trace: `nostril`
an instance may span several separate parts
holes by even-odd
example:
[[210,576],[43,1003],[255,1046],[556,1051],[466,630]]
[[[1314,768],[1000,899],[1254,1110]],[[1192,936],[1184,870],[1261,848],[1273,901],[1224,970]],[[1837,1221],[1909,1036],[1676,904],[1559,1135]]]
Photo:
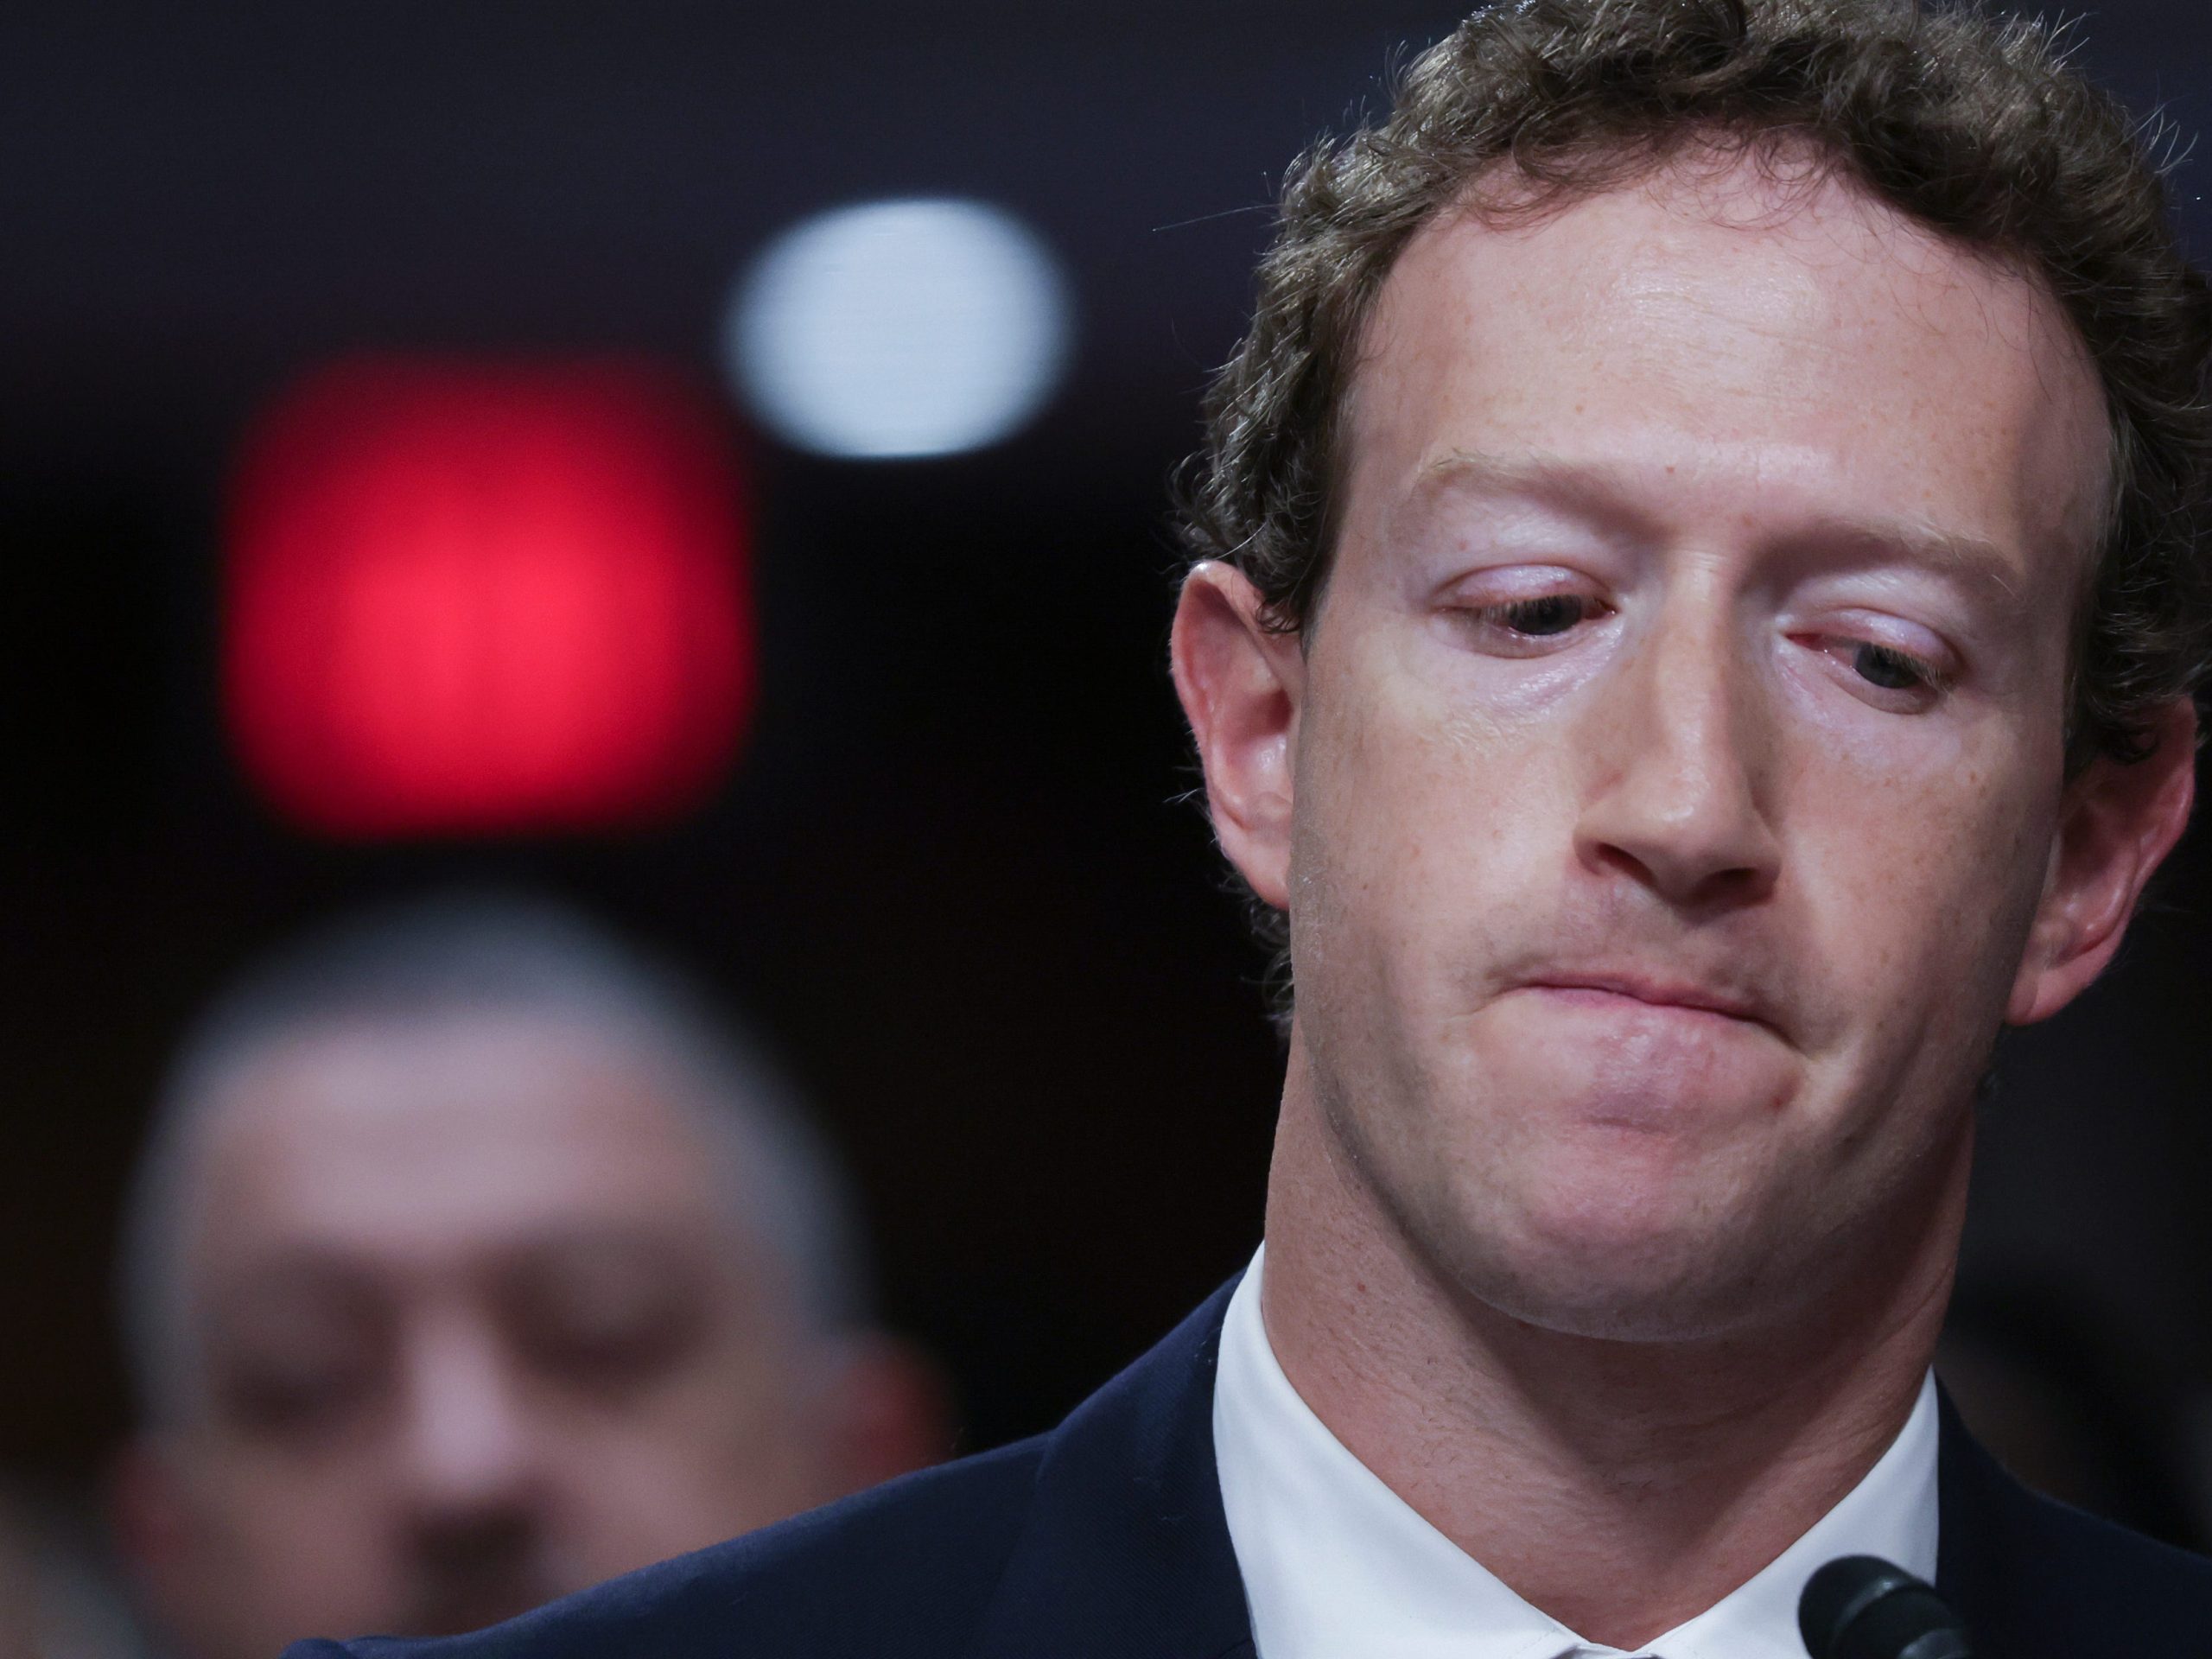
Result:
[[1599,842],[1592,849],[1590,861],[1601,871],[1620,874],[1644,885],[1655,885],[1656,874],[1642,860],[1622,846],[1610,842]]
[[1583,843],[1582,861],[1596,874],[1624,880],[1649,890],[1675,906],[1688,909],[1740,905],[1761,899],[1778,879],[1778,863],[1760,847],[1749,846],[1750,835],[1707,841],[1653,835],[1638,838],[1590,839]]

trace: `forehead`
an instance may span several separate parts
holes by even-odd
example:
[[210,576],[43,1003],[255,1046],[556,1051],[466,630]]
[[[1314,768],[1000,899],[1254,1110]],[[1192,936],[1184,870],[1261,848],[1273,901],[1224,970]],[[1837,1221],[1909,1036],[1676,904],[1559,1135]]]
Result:
[[193,1257],[213,1266],[291,1246],[420,1267],[523,1244],[549,1231],[611,1227],[674,1231],[721,1224],[716,1152],[654,1058],[613,1036],[524,1015],[471,1014],[434,1020],[311,1027],[247,1057],[207,1103],[190,1175]]
[[1394,267],[1370,321],[1349,402],[1348,499],[1374,504],[1455,453],[1608,463],[1690,496],[1706,481],[1725,480],[1738,507],[1754,497],[1845,512],[1879,502],[1888,514],[1942,520],[1946,528],[2063,563],[2070,593],[2101,505],[2110,452],[2101,385],[2084,343],[2044,287],[2004,260],[1950,243],[1835,178],[1745,159],[1669,163],[1640,181],[1514,219],[1456,209],[1424,227]]

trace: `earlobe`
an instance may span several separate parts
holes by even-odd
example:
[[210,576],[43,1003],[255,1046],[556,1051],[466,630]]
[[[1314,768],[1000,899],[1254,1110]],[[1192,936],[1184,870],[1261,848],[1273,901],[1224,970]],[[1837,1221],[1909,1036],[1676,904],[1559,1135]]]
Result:
[[1294,749],[1305,663],[1297,638],[1267,626],[1258,591],[1243,573],[1224,563],[1209,562],[1194,568],[1184,582],[1170,641],[1173,681],[1194,736],[1205,776],[1211,820],[1224,851],[1262,900],[1281,909],[1287,906]]
[[2116,953],[2145,888],[2185,828],[2193,805],[2196,731],[2195,706],[2185,700],[2171,704],[2155,727],[2156,746],[2148,757],[2130,764],[2099,759],[2069,785],[2043,895],[2006,1012],[2007,1023],[2024,1026],[2049,1018],[2068,1005],[2104,970]]
[[184,1628],[189,1620],[187,1608],[194,1580],[191,1548],[191,1529],[177,1477],[165,1450],[145,1440],[132,1440],[118,1452],[108,1472],[107,1493],[110,1530],[124,1564],[134,1577],[138,1590],[158,1616],[175,1628]]
[[911,1344],[880,1332],[852,1338],[841,1357],[837,1434],[842,1466],[839,1471],[843,1491],[856,1491],[942,1461],[954,1455],[950,1387],[934,1362]]

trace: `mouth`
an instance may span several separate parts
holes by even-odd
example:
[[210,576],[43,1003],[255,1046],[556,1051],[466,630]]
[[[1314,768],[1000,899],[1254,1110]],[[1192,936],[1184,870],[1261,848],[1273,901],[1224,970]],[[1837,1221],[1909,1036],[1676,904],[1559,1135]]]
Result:
[[1694,982],[1669,980],[1636,973],[1548,971],[1524,980],[1519,988],[1585,1006],[1603,1007],[1625,1001],[1669,1012],[1772,1028],[1774,1025],[1757,1002],[1732,990]]

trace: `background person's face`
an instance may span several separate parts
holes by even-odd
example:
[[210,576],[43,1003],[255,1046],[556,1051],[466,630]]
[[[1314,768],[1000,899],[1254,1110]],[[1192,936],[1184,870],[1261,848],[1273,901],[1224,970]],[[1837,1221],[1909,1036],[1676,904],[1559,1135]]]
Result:
[[1292,746],[1295,812],[1286,877],[1298,981],[1294,1054],[1335,1134],[1428,1256],[1487,1303],[1543,1326],[1592,1335],[1675,1338],[1746,1329],[1827,1292],[1956,1202],[1971,1137],[1969,1105],[2044,895],[2059,814],[2069,627],[2103,477],[2102,403],[2085,355],[2041,291],[1833,185],[1796,201],[1742,169],[1604,194],[1510,232],[1453,217],[1420,235],[1388,281],[1354,385],[1342,539],[1306,656]]
[[849,1472],[835,1465],[831,1357],[803,1334],[761,1249],[734,1236],[732,1185],[711,1147],[651,1068],[613,1042],[524,1020],[464,1018],[439,1024],[316,1033],[250,1063],[219,1107],[195,1174],[185,1266],[204,1400],[159,1446],[149,1576],[159,1611],[194,1655],[272,1656],[302,1636],[469,1629],[627,1569],[722,1538],[836,1495]]

